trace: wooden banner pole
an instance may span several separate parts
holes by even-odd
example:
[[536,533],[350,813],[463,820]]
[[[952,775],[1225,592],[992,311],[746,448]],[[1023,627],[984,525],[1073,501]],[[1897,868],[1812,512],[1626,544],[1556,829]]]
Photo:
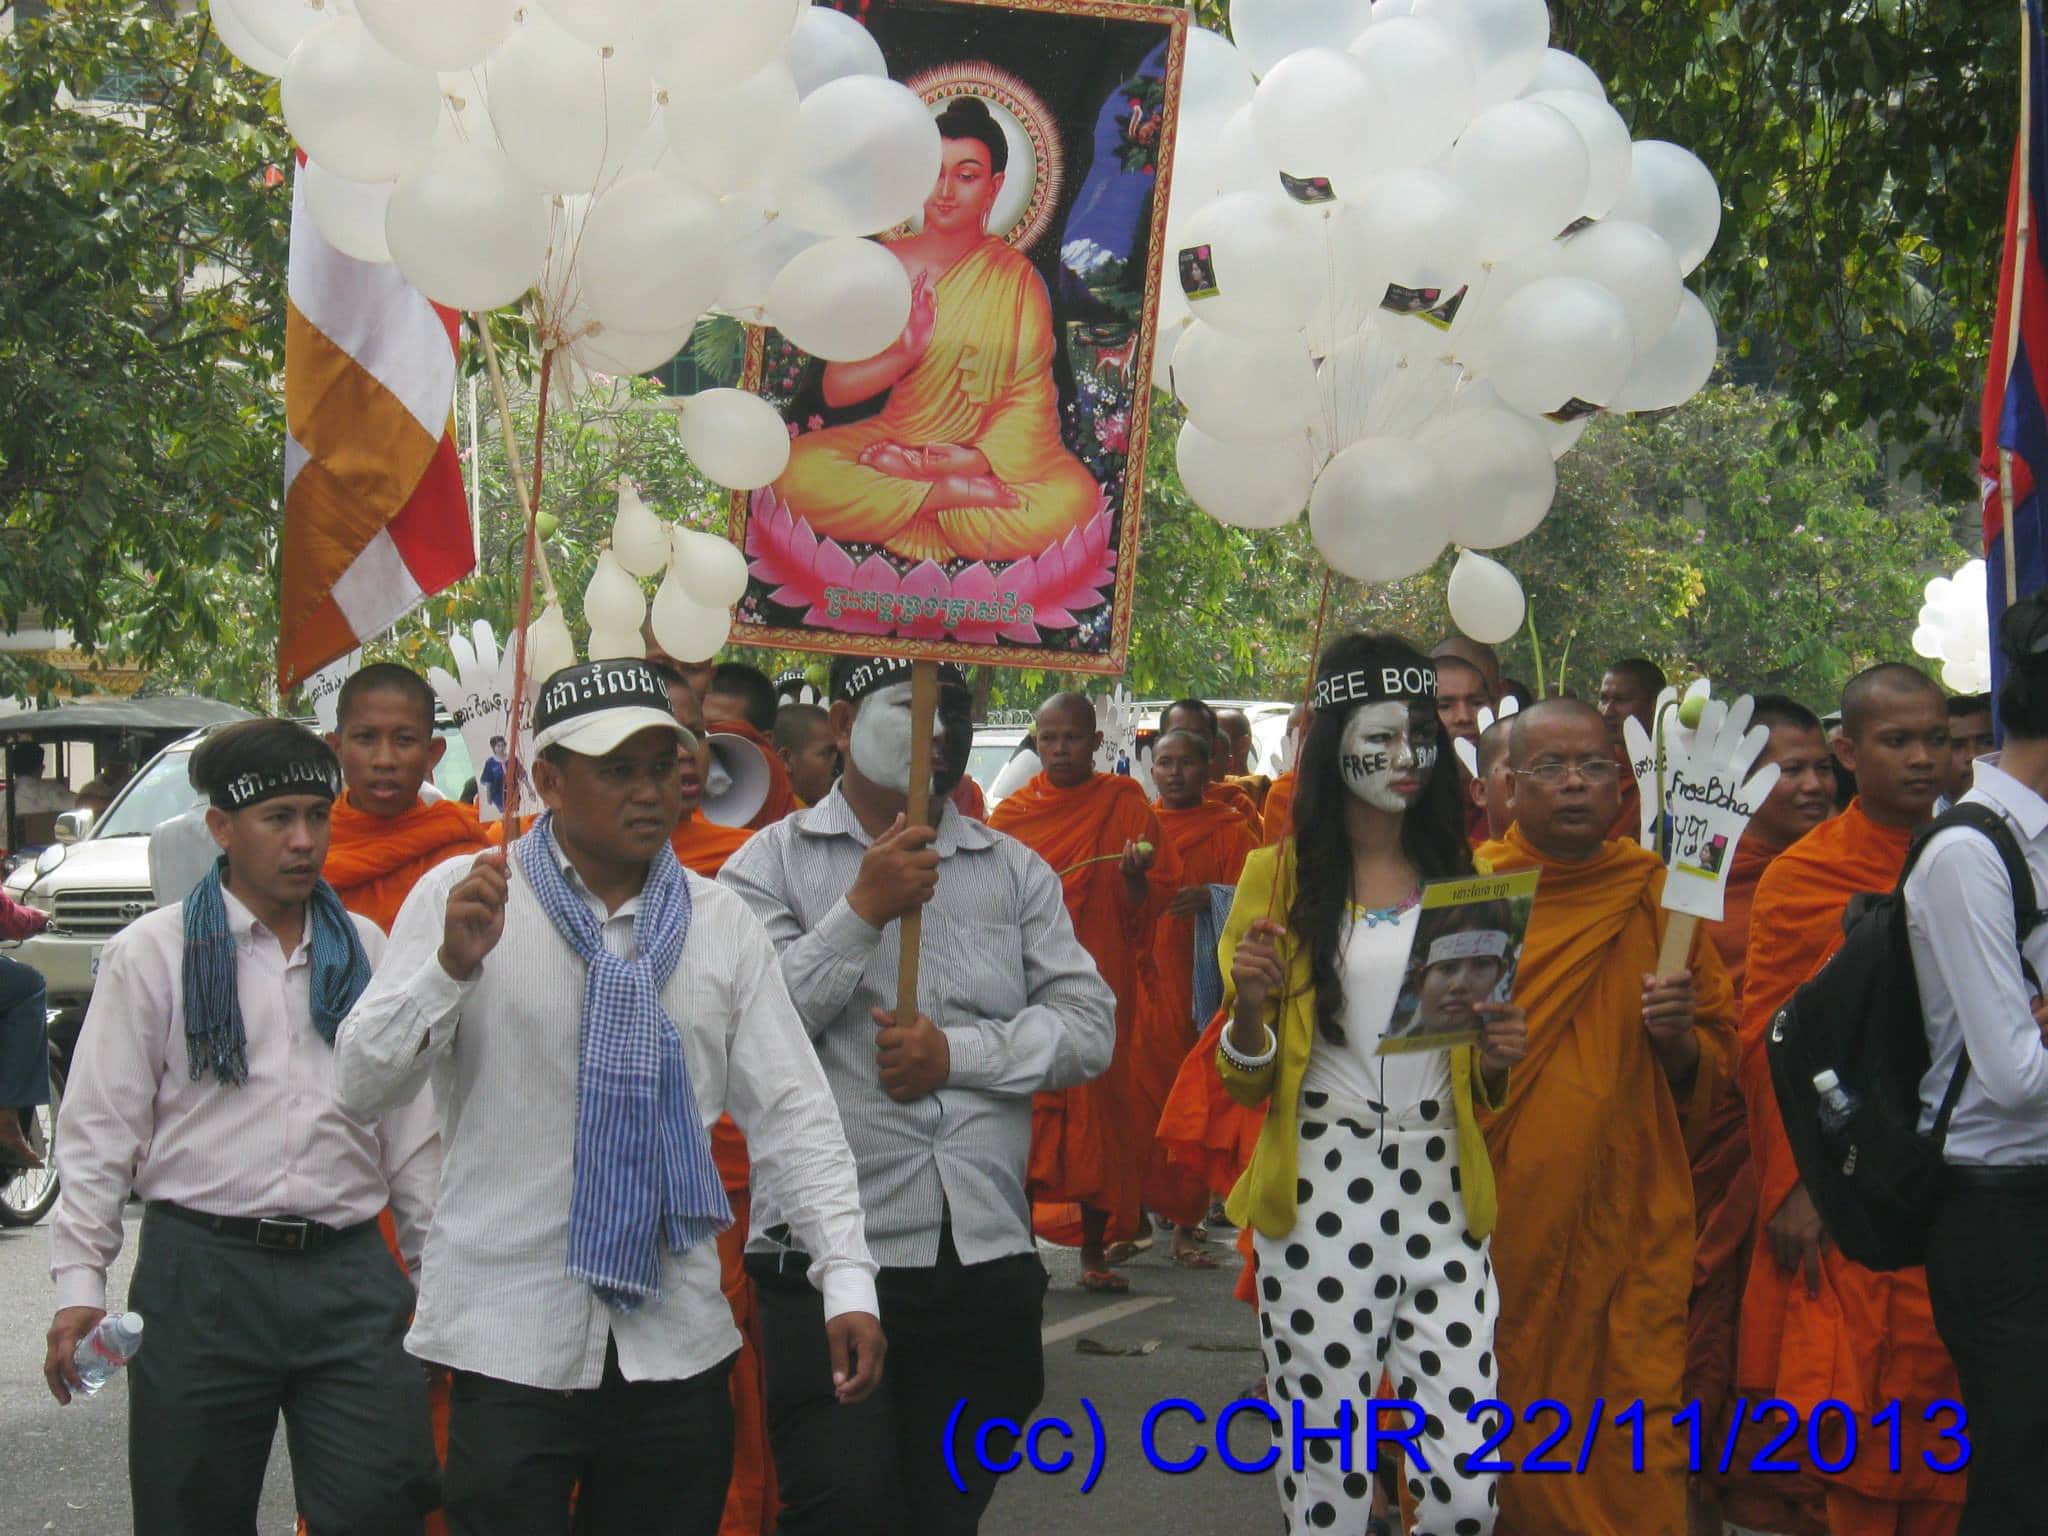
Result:
[[1670,911],[1658,958],[1656,974],[1660,977],[1674,976],[1686,973],[1689,969],[1689,957],[1699,920],[1694,914]]
[[[2023,0],[2020,6],[2021,38],[2020,164],[2013,273],[2007,341],[2006,384],[2008,390],[2020,347],[2021,322],[2031,228],[2032,199],[2031,104],[2033,44],[2027,7]],[[1998,456],[2003,525],[2003,574],[2006,606],[2019,601],[2011,450],[2001,445]]]
[[[939,700],[938,663],[920,658],[912,664],[912,745],[906,820],[910,827],[929,823],[931,802],[933,727]],[[920,958],[922,908],[907,913],[900,923],[899,987],[896,1011],[896,1025],[907,1029],[915,1024],[919,1012],[917,1000]]]

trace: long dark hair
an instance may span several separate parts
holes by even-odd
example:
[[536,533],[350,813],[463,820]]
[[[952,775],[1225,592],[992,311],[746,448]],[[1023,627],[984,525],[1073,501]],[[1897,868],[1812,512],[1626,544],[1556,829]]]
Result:
[[[1344,813],[1349,794],[1339,770],[1341,740],[1351,709],[1316,711],[1299,759],[1294,838],[1296,885],[1288,920],[1290,930],[1308,947],[1319,1034],[1335,1045],[1343,1043],[1342,943],[1349,927],[1347,906],[1352,894],[1352,852]],[[1473,868],[1456,766],[1447,744],[1438,739],[1439,756],[1421,795],[1402,818],[1401,849],[1424,880],[1472,874]],[[1353,634],[1330,643],[1319,660],[1318,677],[1390,667],[1430,669],[1432,663],[1407,640],[1394,634]],[[1428,726],[1436,726],[1431,698]]]

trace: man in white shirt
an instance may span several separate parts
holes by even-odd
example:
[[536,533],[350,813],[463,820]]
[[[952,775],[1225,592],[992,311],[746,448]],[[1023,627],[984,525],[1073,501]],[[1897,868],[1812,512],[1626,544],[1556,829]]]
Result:
[[340,1102],[365,1113],[403,1098],[430,1072],[446,1114],[444,1169],[409,1350],[453,1371],[445,1508],[451,1536],[564,1536],[575,1531],[693,1536],[717,1530],[729,1479],[733,1436],[727,1377],[739,1338],[722,1291],[715,1234],[731,1217],[709,1148],[708,1126],[729,1110],[747,1138],[756,1186],[802,1235],[825,1312],[834,1390],[842,1403],[863,1399],[880,1379],[883,1345],[853,1166],[830,1092],[779,973],[774,947],[741,900],[680,867],[669,844],[682,805],[681,753],[696,744],[671,713],[666,689],[643,661],[573,665],[541,685],[532,780],[549,811],[510,851],[453,860],[427,873],[400,910],[385,963],[340,1032],[336,1084]]
[[[1904,885],[1910,936],[1932,1061],[1921,1083],[1921,1132],[1928,1133],[1962,1068],[1942,1153],[1947,1167],[1925,1267],[1935,1323],[1954,1361],[1967,1414],[1972,1453],[1961,1531],[2016,1536],[2048,1534],[2048,1502],[2041,1493],[2039,1459],[2048,1438],[2048,1161],[2048,1051],[2038,977],[2048,974],[2048,924],[2017,935],[2013,887],[1997,848],[1977,830],[1942,830],[1930,840]],[[2037,907],[2048,900],[2048,600],[2039,593],[2007,610],[1999,636],[2008,666],[1998,701],[2005,751],[1976,759],[1974,785],[1960,803],[1988,806],[2004,819],[2027,858]]]
[[193,752],[189,777],[210,802],[206,823],[226,855],[179,903],[144,916],[108,944],[73,1065],[57,1156],[63,1186],[50,1234],[58,1310],[49,1334],[45,1378],[60,1404],[80,1387],[72,1353],[106,1312],[106,1274],[123,1241],[123,1210],[131,1191],[147,1203],[126,1305],[146,1318],[146,1344],[131,1367],[129,1469],[137,1536],[202,1536],[253,1531],[277,1418],[284,1417],[297,1499],[311,1536],[415,1536],[438,1497],[424,1376],[400,1346],[415,1291],[378,1236],[377,1215],[390,1205],[408,1266],[417,1269],[439,1168],[438,1128],[430,1098],[395,1098],[383,1117],[345,1112],[332,1100],[333,1040],[385,943],[373,923],[347,914],[320,874],[340,772],[332,749],[292,722],[256,719],[222,729]]

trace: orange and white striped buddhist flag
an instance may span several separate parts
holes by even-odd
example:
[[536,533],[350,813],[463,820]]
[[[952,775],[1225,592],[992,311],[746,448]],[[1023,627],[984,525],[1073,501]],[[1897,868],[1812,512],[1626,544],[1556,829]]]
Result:
[[288,276],[285,483],[278,673],[286,692],[323,666],[391,627],[425,597],[468,575],[476,565],[475,541],[464,490],[453,416],[459,317],[422,296],[392,263],[368,263],[343,254],[322,236],[308,211],[304,177],[295,184]]

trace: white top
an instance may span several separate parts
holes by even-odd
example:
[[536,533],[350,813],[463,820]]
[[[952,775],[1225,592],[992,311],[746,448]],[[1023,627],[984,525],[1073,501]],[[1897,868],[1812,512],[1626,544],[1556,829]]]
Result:
[[[447,1116],[437,1222],[425,1249],[418,1309],[406,1347],[423,1360],[553,1391],[598,1387],[610,1337],[628,1380],[681,1379],[706,1371],[739,1347],[714,1242],[661,1256],[662,1300],[617,1313],[566,1269],[578,1104],[579,1035],[587,967],[541,908],[515,859],[504,936],[468,982],[453,981],[438,962],[449,892],[472,869],[474,855],[446,861],[421,877],[395,920],[388,957],[337,1037],[336,1093],[344,1104],[368,1110],[404,1097],[430,1070]],[[729,1110],[746,1136],[756,1188],[772,1190],[805,1242],[827,1314],[878,1310],[853,1165],[824,1076],[781,979],[774,947],[740,898],[685,870],[694,913],[680,960],[661,996],[680,1033],[703,1125]],[[610,913],[564,860],[565,875],[599,920],[608,951],[632,959],[637,897]]]
[[[1998,1166],[2048,1162],[2048,1049],[2030,1011],[2033,989],[2025,982],[2017,947],[2010,887],[2003,863],[1990,839],[1970,829],[1939,833],[1927,846],[1905,885],[1909,933],[1933,1062],[1920,1087],[1922,1132],[1929,1131],[1966,1040],[1971,1064],[1952,1117],[1943,1155],[1948,1163]],[[1988,805],[2006,818],[2027,857],[2038,901],[2048,906],[2048,803],[1987,757],[1976,760],[1974,786],[1962,802]],[[2025,949],[2037,975],[2048,979],[2048,923],[2033,932]]]
[[[303,1216],[340,1228],[370,1221],[390,1204],[406,1261],[416,1272],[432,1211],[441,1151],[431,1095],[394,1096],[382,1117],[343,1111],[333,1100],[334,1049],[312,1027],[310,929],[291,957],[230,891],[223,902],[235,944],[238,994],[247,1042],[248,1081],[226,1087],[211,1072],[195,1082],[189,1072],[182,999],[183,905],[164,907],[139,919],[107,943],[65,1093],[56,1157],[62,1187],[49,1232],[57,1306],[106,1306],[106,1270],[123,1245],[122,1211],[130,1193],[230,1217]],[[373,966],[385,947],[384,935],[367,918],[351,919]]]
[[1381,1108],[1390,1115],[1399,1115],[1431,1099],[1447,1109],[1451,1102],[1449,1052],[1441,1049],[1380,1056],[1375,1054],[1392,1016],[1419,921],[1420,907],[1409,908],[1394,922],[1369,923],[1362,910],[1354,906],[1342,956],[1345,1044],[1337,1047],[1317,1032],[1301,1084],[1303,1093],[1315,1091]]

